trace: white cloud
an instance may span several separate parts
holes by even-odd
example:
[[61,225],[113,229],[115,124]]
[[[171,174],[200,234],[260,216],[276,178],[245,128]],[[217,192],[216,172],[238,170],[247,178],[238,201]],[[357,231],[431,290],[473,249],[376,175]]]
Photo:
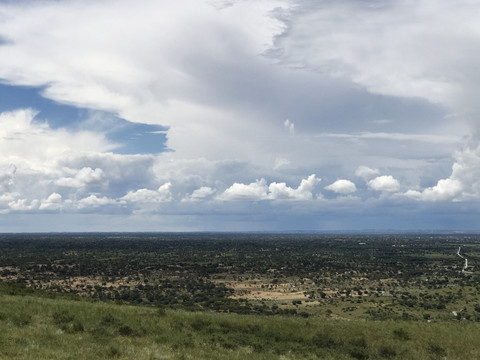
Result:
[[288,186],[284,182],[280,183],[273,182],[268,185],[265,179],[256,180],[256,182],[248,184],[235,183],[216,198],[222,200],[250,200],[254,201],[265,200],[310,200],[314,197],[312,193],[316,184],[320,181],[313,173],[307,179],[303,179],[298,187],[295,189]]
[[2,193],[0,196],[0,203],[6,203],[11,202],[17,199],[21,196],[18,192],[8,192],[6,193]]
[[457,143],[462,139],[458,136],[445,135],[425,134],[418,134],[396,133],[390,133],[378,132],[374,133],[370,132],[362,132],[357,134],[337,134],[339,133],[320,134],[319,136],[331,137],[333,138],[356,139],[368,139],[383,140],[406,141],[415,141],[431,143],[439,143],[443,144],[448,143]]
[[[157,181],[153,169],[157,157],[150,155],[124,155],[107,152],[115,146],[106,141],[104,135],[93,132],[50,128],[47,124],[35,120],[36,111],[25,109],[0,114],[0,151],[3,155],[0,159],[0,190],[18,194],[17,198],[9,200],[11,209],[22,210],[72,208],[70,203],[76,201],[76,191],[79,195],[89,187],[98,186],[103,193],[101,197],[116,198],[124,195],[133,183],[149,186]],[[53,193],[60,194],[66,199],[65,203],[53,202],[47,197]],[[35,205],[35,199],[46,199]]]
[[274,167],[272,167],[276,170],[289,165],[292,163],[287,159],[281,158],[276,158],[274,162]]
[[404,194],[407,196],[418,200],[429,201],[439,201],[452,200],[461,193],[462,189],[462,185],[460,181],[451,179],[441,179],[435,186],[425,189],[421,192],[413,190],[409,190]]
[[[396,132],[344,134],[329,134],[336,137],[352,140],[393,140],[403,142],[454,143],[468,132],[472,133],[473,140],[464,152],[467,157],[475,152],[479,142],[480,108],[476,95],[480,90],[478,79],[480,75],[478,68],[480,35],[477,16],[479,5],[474,1],[461,1],[453,3],[447,0],[423,0],[419,1],[398,1],[379,3],[369,3],[350,1],[339,1],[300,5],[292,11],[287,21],[288,31],[284,36],[277,37],[275,56],[279,56],[283,62],[295,67],[328,74],[360,85],[372,93],[398,97],[424,99],[432,103],[439,104],[455,114],[454,118],[438,117],[436,121],[437,125],[429,127],[426,132],[409,134]],[[462,170],[454,169],[450,178],[439,180],[437,184],[420,192],[412,192],[422,199],[444,199],[459,200],[477,197],[480,192],[468,174],[476,173],[477,164],[456,161],[454,168],[461,163]],[[395,150],[399,155],[410,149],[409,145]],[[397,120],[389,122],[381,122],[384,127],[393,127]],[[412,149],[420,153],[419,145],[412,145]],[[473,130],[466,130],[466,126],[473,126]],[[420,118],[419,123],[428,123]],[[392,189],[399,188],[393,184]]]
[[378,169],[373,169],[369,167],[365,166],[360,166],[356,169],[355,174],[356,176],[362,178],[366,180],[380,173]]
[[57,210],[61,209],[62,205],[62,196],[57,193],[53,193],[49,195],[47,199],[41,200],[39,207],[40,210]]
[[217,199],[222,200],[253,200],[251,201],[265,200],[268,198],[267,191],[268,191],[268,187],[265,179],[261,179],[247,185],[239,183],[235,183],[218,196]]
[[185,197],[182,201],[199,201],[209,197],[214,194],[217,191],[211,187],[203,186],[198,189],[194,190],[191,194]]
[[0,163],[13,164],[18,172],[27,171],[49,172],[54,169],[59,158],[73,155],[78,156],[94,152],[102,152],[112,150],[115,146],[106,141],[104,135],[86,131],[70,132],[64,129],[53,130],[48,125],[33,121],[37,112],[27,109],[17,110],[17,111],[0,113],[0,152],[2,156]]
[[338,193],[346,195],[349,194],[356,192],[357,190],[356,186],[352,181],[344,179],[340,179],[325,187],[326,190],[329,190]]
[[[37,199],[33,200],[29,203],[27,199],[19,199],[17,200],[8,202],[8,206],[14,211],[28,211],[38,209],[40,205],[40,203]],[[48,209],[49,207],[48,205],[44,205],[43,209]],[[52,209],[54,208],[53,206]]]
[[295,132],[295,127],[294,123],[287,119],[287,120],[284,121],[284,126],[290,134],[294,134]]
[[[231,6],[220,10],[208,1],[187,0],[180,5],[161,1],[147,0],[138,6],[127,0],[81,3],[76,1],[31,3],[27,7],[0,6],[0,12],[5,18],[0,35],[9,41],[7,46],[0,46],[0,78],[11,84],[43,86],[45,96],[62,103],[110,111],[129,121],[167,125],[167,146],[174,151],[170,156],[179,161],[203,158],[214,161],[241,161],[265,169],[258,177],[269,176],[276,158],[290,159],[291,168],[316,166],[319,160],[309,155],[332,150],[331,144],[289,136],[302,119],[287,123],[287,131],[278,125],[278,119],[285,115],[283,110],[317,106],[319,98],[308,99],[312,93],[324,92],[325,78],[315,79],[301,71],[297,75],[279,66],[272,66],[271,59],[261,55],[271,47],[276,36],[285,31],[285,23],[278,15],[281,8],[290,8],[290,1],[265,0],[236,2]],[[303,121],[310,121],[311,114],[306,113]],[[63,150],[51,148],[55,154]],[[304,174],[303,169],[294,175]]]
[[[271,11],[283,5],[282,1],[239,2],[230,7],[219,10],[208,1],[187,0],[179,4],[153,0],[145,0],[138,6],[127,0],[114,1],[100,1],[87,4],[77,1],[31,4],[27,7],[0,6],[4,21],[0,35],[9,41],[9,47],[0,48],[0,77],[17,84],[28,85],[46,85],[44,95],[58,101],[97,109],[112,110],[129,120],[169,125],[180,122],[187,115],[200,114],[198,121],[204,121],[202,117],[212,112],[206,101],[213,91],[206,82],[202,84],[197,71],[213,65],[217,62],[227,64],[239,61],[238,57],[261,54],[272,45],[274,36],[282,32],[284,25],[271,15]],[[199,96],[191,96],[201,88],[203,93]]]
[[[321,166],[330,166],[340,158],[357,163],[353,157],[360,157],[370,150],[348,147],[327,141],[297,136],[289,136],[294,127],[315,130],[345,122],[346,114],[322,113],[322,108],[335,107],[331,100],[338,97],[341,108],[348,108],[348,101],[355,103],[358,99],[343,99],[357,95],[350,84],[338,83],[327,75],[312,74],[298,67],[294,72],[279,66],[271,66],[281,52],[272,57],[261,56],[276,43],[288,56],[289,48],[282,41],[297,42],[297,19],[301,21],[304,14],[314,14],[308,4],[267,0],[235,2],[227,8],[212,6],[210,1],[187,0],[180,5],[161,1],[145,0],[140,7],[127,0],[103,1],[86,3],[76,1],[31,3],[21,7],[0,5],[0,12],[5,18],[0,35],[8,40],[8,46],[0,46],[0,77],[13,84],[44,86],[46,96],[60,102],[98,109],[106,109],[132,122],[156,123],[169,126],[167,144],[174,152],[171,156],[178,160],[189,160],[201,157],[211,160],[236,160],[266,168],[257,177],[277,176],[269,172],[276,158],[288,159],[297,176]],[[311,40],[328,35],[320,31],[302,31]],[[296,121],[284,124],[288,131],[278,126],[278,119],[284,116]],[[312,153],[322,154],[327,152],[332,155],[320,158],[312,157]],[[308,50],[297,52],[298,56],[309,55]]]
[[90,208],[95,208],[107,205],[117,204],[118,203],[114,200],[106,197],[100,197],[100,198],[93,194],[85,198],[80,199],[76,204],[79,209]]
[[101,184],[105,182],[103,169],[98,168],[94,169],[94,170],[89,167],[84,167],[77,172],[74,177],[63,177],[55,181],[56,185],[63,186],[63,187],[80,188],[88,186]]
[[5,190],[12,186],[13,184],[16,172],[16,168],[15,165],[11,164],[7,167],[2,169],[0,169],[0,190]]
[[400,185],[398,181],[393,176],[389,175],[383,175],[385,176],[380,176],[375,178],[371,180],[367,183],[370,188],[376,191],[387,192],[395,192],[399,190],[400,189]]
[[439,180],[436,185],[427,188],[421,191],[415,190],[410,190],[405,193],[406,196],[415,199],[425,201],[449,201],[476,200],[480,199],[480,145],[475,147],[469,147],[456,153],[451,175],[448,178]]
[[[297,7],[296,16],[292,16],[288,36],[278,38],[277,46],[282,50],[284,60],[294,64],[347,77],[373,92],[396,96],[425,98],[431,101],[456,106],[465,101],[460,98],[466,95],[470,99],[479,85],[473,80],[479,72],[472,58],[478,58],[477,50],[479,37],[477,18],[478,3],[466,0],[453,3],[449,1],[421,0],[423,1],[397,1],[386,3],[371,4],[353,1],[338,1],[320,4],[311,4]],[[473,78],[464,74],[473,74]]]
[[280,200],[284,199],[293,200],[310,200],[314,197],[312,193],[316,184],[321,180],[316,178],[315,174],[311,174],[307,179],[303,179],[297,189],[294,189],[287,186],[286,183],[271,183],[268,188],[269,192],[269,198],[275,200]]
[[136,203],[149,203],[168,202],[173,200],[171,190],[172,184],[169,182],[160,186],[157,190],[141,189],[135,191],[131,191],[121,198],[119,199],[126,201]]

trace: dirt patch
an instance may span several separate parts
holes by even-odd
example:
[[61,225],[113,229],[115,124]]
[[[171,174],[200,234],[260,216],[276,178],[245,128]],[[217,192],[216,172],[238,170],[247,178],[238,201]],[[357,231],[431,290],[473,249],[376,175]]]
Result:
[[234,294],[229,297],[236,299],[259,300],[302,300],[307,299],[307,297],[302,289],[298,288],[294,285],[289,283],[272,284],[258,280],[253,280],[255,281],[232,283],[227,284],[234,289]]

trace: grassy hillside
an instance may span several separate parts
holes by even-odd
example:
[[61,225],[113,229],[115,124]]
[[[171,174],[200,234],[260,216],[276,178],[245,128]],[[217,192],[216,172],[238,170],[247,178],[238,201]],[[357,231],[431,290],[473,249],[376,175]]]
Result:
[[165,310],[152,307],[127,305],[79,300],[63,295],[53,295],[2,283],[0,287],[0,358],[5,359],[227,359],[437,359],[480,359],[480,348],[477,341],[480,336],[480,323],[462,321],[450,322],[345,320],[331,319],[318,316],[306,318],[299,317],[242,315],[210,312],[197,313],[180,310]]

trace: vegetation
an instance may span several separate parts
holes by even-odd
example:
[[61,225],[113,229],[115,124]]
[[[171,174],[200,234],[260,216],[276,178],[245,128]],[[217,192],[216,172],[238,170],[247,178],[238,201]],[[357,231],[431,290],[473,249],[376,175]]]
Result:
[[242,359],[277,359],[281,356],[286,359],[440,359],[472,359],[480,357],[480,352],[476,340],[480,335],[480,324],[471,322],[384,321],[380,322],[361,320],[346,321],[313,317],[306,319],[299,316],[263,316],[241,315],[212,312],[190,312],[183,310],[168,310],[136,305],[121,305],[96,301],[74,300],[63,297],[41,296],[41,292],[37,291],[23,295],[7,295],[9,287],[2,287],[0,298],[0,358],[17,359]]
[[[480,348],[474,342],[480,334],[480,285],[476,270],[480,256],[480,245],[476,236],[355,236],[224,234],[21,234],[0,236],[0,358],[71,359],[119,358],[152,359],[275,359],[281,357],[287,359],[461,359],[480,358]],[[457,255],[458,247],[470,266],[463,272],[464,260]]]

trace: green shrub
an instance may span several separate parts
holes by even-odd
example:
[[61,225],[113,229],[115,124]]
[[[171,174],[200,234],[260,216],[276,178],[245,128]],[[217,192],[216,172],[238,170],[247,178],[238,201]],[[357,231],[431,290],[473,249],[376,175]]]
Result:
[[32,318],[30,314],[22,313],[18,313],[20,314],[13,314],[10,318],[11,322],[15,325],[19,327],[21,327],[29,325],[31,322]]
[[352,349],[349,351],[349,355],[355,359],[361,360],[365,360],[369,359],[369,355],[367,351],[365,349],[359,348],[354,348],[356,349]]
[[394,337],[400,340],[405,341],[410,340],[411,338],[408,332],[402,328],[398,328],[398,329],[393,330]]
[[204,329],[210,326],[211,322],[211,321],[206,319],[200,318],[196,318],[191,324],[192,329],[196,331],[199,331]]
[[364,337],[363,337],[351,340],[349,346],[350,350],[349,351],[349,355],[354,358],[360,360],[365,360],[370,358],[369,354],[368,345]]
[[337,344],[335,340],[328,334],[320,333],[318,333],[312,337],[312,344],[321,348],[332,348],[336,346]]
[[427,351],[431,354],[437,357],[445,357],[447,354],[446,350],[440,345],[436,344],[431,344],[427,347]]
[[365,338],[363,337],[362,337],[355,339],[351,340],[350,344],[355,347],[360,348],[368,348],[368,345]]
[[133,335],[134,332],[132,328],[128,326],[122,326],[120,327],[119,327],[118,331],[121,336],[129,336]]
[[395,358],[397,354],[395,349],[391,346],[381,346],[379,349],[379,356],[382,358],[387,359],[391,359]]
[[120,357],[121,353],[119,349],[118,348],[114,346],[110,346],[107,350],[107,354],[106,354],[108,358],[116,358]]
[[166,310],[164,306],[163,305],[159,305],[157,306],[157,310],[156,314],[161,317],[166,316]]
[[110,314],[104,315],[101,321],[101,324],[106,326],[113,325],[117,322],[115,318]]
[[67,329],[66,331],[70,333],[75,333],[82,332],[84,331],[84,327],[82,323],[78,320],[75,319],[70,325]]
[[74,317],[70,315],[67,311],[63,310],[63,311],[53,313],[52,317],[53,317],[54,322],[56,325],[60,325],[68,323],[74,320]]
[[66,311],[61,311],[52,313],[53,322],[60,327],[60,329],[68,333],[74,333],[83,332],[84,330],[83,324],[78,320],[76,319]]

